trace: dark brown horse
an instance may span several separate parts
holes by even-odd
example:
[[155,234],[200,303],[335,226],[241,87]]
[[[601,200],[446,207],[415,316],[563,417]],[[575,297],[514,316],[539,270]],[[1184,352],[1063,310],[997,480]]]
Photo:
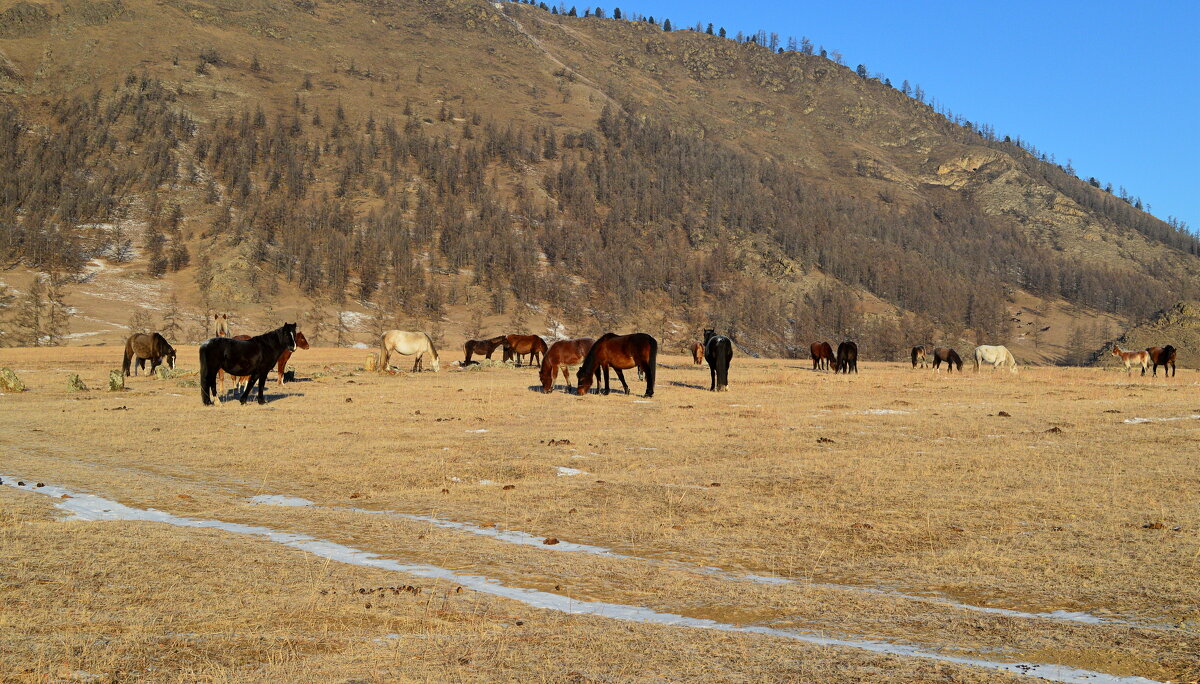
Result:
[[538,363],[547,350],[547,345],[541,337],[534,335],[521,335],[512,334],[505,336],[503,361],[507,362],[515,357],[517,366],[521,366],[521,355],[530,355],[529,366]]
[[489,360],[496,348],[505,343],[506,337],[502,335],[491,338],[480,340],[469,340],[464,344],[465,356],[462,366],[470,365],[473,354],[482,355]]
[[935,370],[940,370],[941,363],[946,363],[948,372],[953,372],[955,365],[961,374],[963,362],[960,356],[954,349],[950,348],[939,347],[932,350],[932,364]]
[[604,378],[603,394],[610,394],[610,368],[615,371],[627,395],[630,392],[622,373],[623,369],[636,368],[643,373],[646,379],[646,397],[653,397],[656,368],[657,349],[658,343],[652,336],[644,333],[636,333],[620,336],[610,332],[603,335],[593,344],[577,373],[577,395],[585,395],[592,384],[593,377],[602,367]]
[[160,333],[155,332],[151,334],[143,333],[134,334],[127,339],[124,353],[123,372],[126,377],[130,375],[131,362],[136,361],[133,365],[133,375],[137,375],[138,370],[143,369],[146,359],[151,361],[150,373],[153,374],[158,365],[162,364],[165,357],[167,368],[173,369],[175,364],[176,351]]
[[1177,351],[1172,345],[1167,345],[1163,347],[1151,347],[1146,350],[1150,356],[1153,366],[1152,373],[1156,378],[1157,372],[1157,366],[1164,366],[1164,377],[1166,377],[1169,369],[1171,378],[1175,376],[1175,366]]
[[[581,338],[570,340],[560,340],[555,342],[550,346],[541,363],[540,376],[543,392],[550,394],[553,390],[553,385],[560,368],[566,385],[566,392],[571,392],[569,376],[569,366],[576,366],[581,364],[595,341],[591,338]],[[598,386],[600,379],[600,370],[598,366],[595,371],[595,378]]]
[[[277,383],[282,386],[284,383],[284,376],[287,363],[294,352],[289,349],[285,349],[280,356],[277,365]],[[296,348],[308,350],[310,346],[303,334],[298,329],[295,333]],[[240,391],[244,384],[249,381],[250,376],[238,376],[232,378],[235,386],[235,391]],[[252,339],[250,335],[236,335],[231,339],[246,341]],[[224,386],[223,382],[224,372],[218,371],[218,377],[222,393],[224,392]]]
[[856,375],[858,372],[857,365],[858,349],[856,344],[852,341],[844,341],[839,345],[833,367],[835,373],[842,373],[849,374],[852,369]]
[[929,364],[929,349],[925,346],[916,346],[912,348],[911,352],[912,368],[917,368],[919,364],[922,368],[926,368]]
[[823,369],[828,370],[834,359],[833,349],[828,342],[815,342],[810,345],[810,352],[813,363],[813,370],[818,370]]
[[693,342],[691,346],[687,348],[692,351],[692,363],[698,366],[704,362],[704,346],[698,342]]
[[[201,395],[204,405],[212,405],[211,395],[216,395],[216,378],[218,370],[222,370],[235,377],[249,375],[250,379],[239,400],[244,405],[256,382],[258,386],[258,404],[264,404],[264,385],[269,371],[277,362],[284,351],[294,351],[296,347],[296,323],[287,323],[280,328],[246,340],[231,339],[223,337],[215,337],[202,344],[199,350]],[[216,401],[220,404],[220,398],[217,394]]]

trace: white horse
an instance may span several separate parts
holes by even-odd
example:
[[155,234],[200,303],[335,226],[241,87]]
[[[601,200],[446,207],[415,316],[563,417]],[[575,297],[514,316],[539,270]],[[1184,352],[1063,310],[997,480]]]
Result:
[[394,352],[403,355],[416,355],[412,372],[417,372],[422,369],[424,357],[428,353],[432,358],[431,368],[435,372],[440,372],[438,353],[431,338],[425,332],[414,332],[395,330],[384,332],[381,338],[380,345],[381,352],[379,369],[384,372],[388,369],[390,353]]
[[978,373],[981,363],[991,363],[995,369],[1006,365],[1012,373],[1017,373],[1017,364],[1011,352],[1004,346],[998,345],[994,346],[988,345],[981,345],[976,347],[974,354],[974,370]]

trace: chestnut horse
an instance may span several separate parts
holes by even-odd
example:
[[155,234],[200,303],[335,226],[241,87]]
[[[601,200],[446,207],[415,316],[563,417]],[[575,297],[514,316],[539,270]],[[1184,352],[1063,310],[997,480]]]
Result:
[[937,347],[931,352],[933,369],[940,370],[941,363],[946,363],[948,372],[953,372],[956,365],[958,371],[962,373],[963,362],[959,354],[952,348]]
[[693,358],[694,365],[701,365],[704,361],[704,346],[699,343],[693,343],[689,348]]
[[[542,360],[539,375],[544,393],[552,393],[554,381],[560,368],[566,385],[566,392],[571,392],[569,376],[569,366],[580,365],[594,343],[593,338],[581,338],[569,340],[560,340],[553,343],[545,354]],[[600,379],[600,370],[597,366],[595,373],[595,378],[598,386]]]
[[539,362],[547,350],[547,345],[541,337],[534,335],[522,335],[510,334],[505,337],[503,361],[507,362],[515,357],[517,366],[521,366],[521,355],[530,355],[529,365]]
[[600,337],[589,350],[577,374],[577,395],[584,395],[590,389],[593,377],[602,367],[604,378],[603,394],[609,394],[610,368],[615,371],[627,395],[630,390],[622,374],[623,369],[636,368],[643,373],[646,379],[646,398],[653,397],[658,342],[651,336],[644,333],[636,333],[620,336],[610,332]]
[[1141,375],[1144,376],[1146,368],[1151,364],[1151,356],[1148,351],[1126,352],[1121,350],[1118,345],[1114,345],[1112,355],[1117,357],[1123,362],[1128,374],[1131,374],[1134,363],[1141,366]]
[[495,349],[506,341],[506,336],[496,336],[496,337],[480,340],[469,340],[464,344],[465,357],[462,366],[470,365],[473,354],[482,355],[491,360],[491,356]]
[[1164,347],[1151,347],[1146,350],[1150,356],[1153,369],[1153,374],[1156,378],[1157,372],[1157,367],[1161,364],[1164,368],[1164,377],[1166,377],[1169,369],[1172,378],[1175,374],[1175,364],[1177,351],[1171,344]]
[[810,346],[810,352],[813,363],[813,370],[828,370],[831,364],[835,359],[832,347],[828,342],[813,342]]
[[929,349],[925,346],[916,346],[912,348],[911,353],[912,366],[915,370],[920,363],[921,368],[926,368],[929,364]]

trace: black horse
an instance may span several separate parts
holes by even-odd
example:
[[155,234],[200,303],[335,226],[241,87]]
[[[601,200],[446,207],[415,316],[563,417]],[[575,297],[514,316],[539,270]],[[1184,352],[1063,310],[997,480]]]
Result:
[[217,370],[222,370],[235,377],[248,376],[249,380],[239,402],[245,404],[256,382],[258,383],[258,404],[264,404],[264,387],[267,375],[285,351],[295,351],[297,344],[296,339],[297,323],[285,323],[282,327],[247,340],[219,337],[210,339],[199,347],[201,394],[204,405],[211,405],[210,393],[220,403],[216,387]]
[[727,337],[715,334],[714,329],[705,329],[704,334],[704,356],[710,368],[711,382],[710,391],[727,391],[728,381],[728,371],[733,353],[732,343]]
[[839,344],[834,364],[834,372],[849,374],[852,369],[857,375],[858,371],[857,366],[858,349],[856,344],[851,341],[845,341]]

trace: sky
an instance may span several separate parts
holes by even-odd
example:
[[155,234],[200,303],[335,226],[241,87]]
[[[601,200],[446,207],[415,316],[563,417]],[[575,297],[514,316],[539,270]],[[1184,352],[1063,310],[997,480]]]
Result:
[[[670,19],[674,27],[687,28],[699,21],[725,27],[730,36],[762,30],[779,33],[785,45],[788,36],[808,36],[816,45],[839,50],[850,69],[862,64],[898,85],[905,79],[922,87],[930,99],[973,122],[991,124],[999,136],[1019,136],[1064,165],[1069,159],[1080,178],[1094,177],[1147,202],[1155,216],[1183,220],[1193,232],[1200,231],[1200,3],[1194,0],[1137,2],[1101,0],[911,2],[875,0],[813,3],[791,2],[714,2],[710,0],[617,0],[623,12]],[[613,4],[599,4],[610,16]]]

